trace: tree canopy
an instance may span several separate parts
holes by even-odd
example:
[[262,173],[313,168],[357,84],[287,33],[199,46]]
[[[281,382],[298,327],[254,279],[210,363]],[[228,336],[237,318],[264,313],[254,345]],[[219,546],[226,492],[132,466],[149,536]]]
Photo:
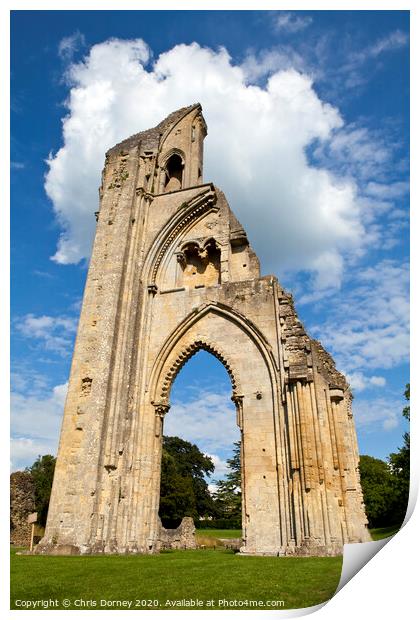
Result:
[[214,472],[214,465],[211,459],[200,451],[196,445],[177,437],[164,436],[162,450],[161,486],[159,515],[165,527],[177,527],[184,516],[191,516],[196,521],[201,516],[212,516],[214,512],[214,503],[208,488],[205,477]]
[[38,523],[44,527],[46,524],[50,497],[56,461],[55,457],[51,455],[45,455],[43,456],[38,456],[37,460],[31,466],[26,468],[25,471],[30,473],[33,480],[35,491],[35,509],[38,514]]
[[[390,454],[388,458],[394,484],[394,506],[395,517],[398,523],[402,523],[404,519],[408,504],[410,483],[410,432],[405,432],[403,436],[404,444],[397,452]],[[408,405],[403,408],[403,416],[410,422],[410,406]],[[406,384],[405,397],[409,403],[410,395],[410,384]]]
[[218,517],[227,520],[231,522],[231,527],[235,527],[240,528],[242,520],[242,504],[241,481],[241,442],[239,441],[234,443],[233,456],[227,460],[228,472],[224,479],[216,482],[217,489],[214,495],[215,504],[217,509]]
[[390,467],[386,462],[368,455],[361,455],[359,466],[361,483],[364,499],[366,513],[370,527],[382,527],[394,524],[395,521],[390,511],[393,499],[394,489]]
[[[404,444],[397,452],[390,454],[386,462],[367,455],[361,455],[359,465],[362,488],[369,527],[379,527],[402,524],[407,509],[410,479],[410,435],[407,431],[403,436]],[[406,405],[403,410],[402,414],[409,422],[410,418],[410,406]],[[408,402],[410,397],[410,384],[407,384],[404,394]]]

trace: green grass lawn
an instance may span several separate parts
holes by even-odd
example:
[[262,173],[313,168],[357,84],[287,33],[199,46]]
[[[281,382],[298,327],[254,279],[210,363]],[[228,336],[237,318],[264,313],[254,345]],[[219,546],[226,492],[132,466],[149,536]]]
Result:
[[[202,535],[207,537],[216,538],[241,538],[242,532],[240,529],[234,530],[204,529],[197,529],[196,532],[198,535]],[[401,526],[396,525],[386,527],[370,529],[369,531],[371,535],[373,540],[379,540],[393,535],[398,532]]]
[[[186,603],[171,607],[166,601],[201,600],[205,609],[235,609],[223,605],[218,601],[262,601],[261,609],[281,609],[307,607],[320,603],[332,597],[340,580],[342,557],[325,558],[261,557],[239,556],[228,550],[209,550],[171,551],[151,556],[77,556],[63,557],[16,555],[16,550],[12,548],[11,565],[11,608],[16,610],[18,600],[33,601],[57,599],[58,603],[57,609],[105,609],[99,601],[132,601],[130,608],[175,609],[192,609]],[[88,606],[78,607],[75,601],[80,600],[97,602]],[[275,607],[267,605],[268,601],[284,601],[284,605]],[[235,608],[246,609],[256,609],[251,603],[239,605]],[[61,602],[67,598],[71,604],[65,608]]]
[[[262,601],[261,609],[282,609],[308,607],[325,601],[334,594],[341,575],[342,558],[283,558],[238,556],[231,551],[219,547],[214,550],[209,548],[193,551],[171,551],[152,556],[115,556],[61,557],[16,555],[17,548],[11,550],[11,609],[22,608],[16,604],[17,600],[34,601],[57,599],[58,603],[57,609],[99,609],[114,608],[121,609],[129,607],[101,605],[101,601],[131,601],[130,609],[194,609],[185,602],[191,599],[203,601],[203,609],[256,609],[251,603],[235,606],[224,606],[218,601]],[[208,539],[241,538],[241,530],[198,529],[197,534]],[[399,525],[369,530],[374,541],[394,535],[399,529]],[[284,601],[283,606],[269,607],[267,601]],[[92,601],[82,606],[75,601]],[[71,602],[67,607],[63,605],[64,598]],[[166,601],[179,602],[175,607]]]
[[389,526],[387,527],[370,529],[369,531],[373,540],[379,540],[388,537],[392,536],[399,531],[399,530],[401,526],[399,525],[395,525],[393,526]]
[[195,534],[202,535],[207,537],[216,538],[222,538],[226,539],[231,538],[242,538],[242,530],[238,529],[224,529],[226,530],[218,529],[197,529]]

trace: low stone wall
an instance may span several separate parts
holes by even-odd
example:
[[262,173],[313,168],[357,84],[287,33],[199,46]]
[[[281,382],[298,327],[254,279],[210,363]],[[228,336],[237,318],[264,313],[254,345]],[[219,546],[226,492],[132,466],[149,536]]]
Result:
[[11,543],[17,546],[30,546],[31,525],[27,523],[27,516],[35,510],[34,497],[34,486],[31,474],[27,472],[18,471],[11,474],[10,479],[10,517],[11,535],[10,537]]
[[195,537],[195,527],[193,519],[190,517],[184,517],[180,525],[175,529],[167,529],[162,526],[160,519],[159,520],[159,526],[160,526],[157,544],[157,551],[168,549],[196,549],[197,545]]
[[243,546],[243,539],[241,538],[221,538],[220,540],[225,548],[230,549],[234,551],[239,552],[241,547]]

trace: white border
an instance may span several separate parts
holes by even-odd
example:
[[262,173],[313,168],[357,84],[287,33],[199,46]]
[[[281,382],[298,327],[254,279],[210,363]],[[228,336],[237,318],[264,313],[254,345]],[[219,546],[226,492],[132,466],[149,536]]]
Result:
[[[417,610],[416,590],[418,586],[418,540],[420,529],[419,507],[401,531],[361,570],[325,606],[318,606],[317,617],[326,620],[378,617],[385,620],[401,615],[410,619]],[[0,8],[0,43],[2,47],[0,59],[4,80],[1,99],[2,142],[0,152],[2,170],[6,179],[9,171],[9,119],[10,100],[6,81],[9,74],[9,28],[10,10],[141,10],[337,10],[338,6],[340,10],[411,10],[411,32],[418,36],[418,16],[414,1],[402,2],[369,0],[348,2],[300,1],[290,2],[259,0],[201,0],[200,4],[187,0],[172,1],[168,0],[140,1],[116,0],[62,0],[59,5],[51,0],[37,2],[4,0]],[[0,227],[1,276],[2,305],[5,310],[0,323],[1,353],[0,391],[2,407],[1,423],[4,427],[0,435],[2,459],[1,478],[2,488],[8,495],[9,475],[9,435],[6,411],[9,407],[9,351],[8,347],[9,337],[9,215],[6,207],[9,203],[9,185],[7,181],[0,184],[3,209],[3,220]],[[412,462],[411,511],[417,495],[420,466],[418,447],[419,430],[416,381],[418,364],[415,342],[420,342],[420,328],[413,322],[412,329],[411,430]],[[414,210],[418,204],[418,182],[415,175],[411,183],[412,209],[411,235],[412,243],[412,303],[415,317],[418,305],[417,265],[419,261],[419,241],[413,237],[418,231],[418,213]],[[1,529],[4,553],[8,556],[9,530],[8,496],[1,503]],[[251,618],[261,618],[261,612],[245,611],[209,611],[206,616],[216,614],[218,618],[240,616],[246,613]],[[417,80],[411,70],[411,106],[414,111],[420,109],[417,93]],[[2,589],[5,599],[1,600],[0,607],[7,616],[17,617],[26,612],[9,611],[9,592]],[[265,611],[262,613],[280,617],[294,617],[305,614],[304,609],[288,612]],[[166,614],[185,617],[185,611],[140,612],[144,618],[152,613],[154,619]],[[420,59],[416,36],[411,36],[411,59]],[[417,136],[419,132],[417,116],[413,113],[411,137]],[[412,166],[415,171],[416,149],[412,148]],[[107,617],[120,617],[120,612],[107,611]],[[65,611],[47,612],[54,617],[67,613]],[[43,611],[33,611],[37,618]],[[85,610],[84,615],[98,613]],[[78,614],[75,610],[68,614]]]

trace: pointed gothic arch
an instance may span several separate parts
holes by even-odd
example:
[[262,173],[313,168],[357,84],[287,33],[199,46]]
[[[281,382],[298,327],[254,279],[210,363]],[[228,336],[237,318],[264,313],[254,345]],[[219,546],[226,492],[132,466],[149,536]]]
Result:
[[[271,346],[257,326],[239,312],[223,304],[210,302],[202,305],[191,312],[180,322],[167,338],[156,356],[150,375],[150,391],[153,402],[167,401],[171,384],[182,367],[194,353],[201,348],[213,354],[225,367],[231,380],[233,395],[242,393],[238,368],[235,372],[234,363],[222,344],[211,338],[199,324],[204,317],[211,315],[222,317],[225,321],[234,323],[248,340],[254,343],[260,353],[268,372],[273,393],[280,389],[277,378],[278,370]],[[193,327],[203,334],[196,339],[190,335],[193,331]]]
[[220,347],[216,344],[207,342],[203,339],[197,339],[187,345],[183,346],[178,354],[178,351],[175,359],[162,377],[161,388],[159,395],[159,400],[165,400],[169,398],[171,387],[177,376],[184,366],[198,351],[203,350],[211,354],[222,363],[230,379],[232,390],[232,394],[236,395],[240,390],[231,364],[228,360],[226,355],[222,352]]
[[[286,536],[284,519],[280,513],[280,504],[284,501],[283,493],[276,482],[279,465],[283,458],[281,445],[281,413],[278,406],[279,385],[277,379],[278,371],[271,346],[257,326],[238,311],[221,303],[205,303],[194,310],[178,323],[156,352],[150,374],[148,389],[154,414],[153,470],[160,472],[161,458],[161,448],[164,420],[170,408],[170,390],[177,374],[190,357],[200,349],[207,350],[222,362],[231,380],[233,401],[236,409],[236,421],[241,433],[242,441],[241,465],[242,469],[242,530],[246,546],[259,545],[262,552],[270,553],[263,540],[271,539],[269,544],[281,545]],[[265,497],[266,504],[272,504],[276,524],[269,520],[258,525],[258,533],[250,516],[260,497]],[[158,505],[159,484],[157,475],[153,489],[154,505]],[[260,468],[264,461],[264,471]]]
[[184,164],[183,159],[179,153],[173,153],[167,160],[165,165],[164,172],[165,175],[164,180],[164,191],[167,192],[174,191],[182,189],[183,183],[183,178]]
[[[209,183],[201,185],[206,128],[199,103],[174,112],[153,129],[131,136],[108,151],[102,178],[97,229],[75,347],[45,537],[37,548],[39,553],[153,553],[159,550],[161,531],[158,516],[162,423],[169,406],[170,387],[183,364],[201,347],[221,360],[230,376],[243,442],[243,552],[249,554],[288,555],[334,555],[342,553],[344,543],[369,541],[358,470],[358,456],[349,385],[320,344],[310,338],[296,314],[293,301],[274,276],[261,276],[258,259],[222,192]],[[196,255],[205,260],[210,244],[217,253],[218,276],[186,281],[179,277],[180,262]],[[176,156],[172,177],[179,183],[174,187],[165,186],[165,165]],[[184,164],[180,181],[180,158]]]
[[169,260],[171,259],[170,249],[175,257],[176,245],[183,234],[196,225],[207,214],[211,212],[216,213],[220,208],[216,205],[216,197],[213,184],[208,184],[198,193],[191,197],[188,201],[184,202],[174,215],[162,228],[156,235],[151,243],[146,256],[142,270],[142,280],[149,286],[155,287],[158,273],[164,259]]

